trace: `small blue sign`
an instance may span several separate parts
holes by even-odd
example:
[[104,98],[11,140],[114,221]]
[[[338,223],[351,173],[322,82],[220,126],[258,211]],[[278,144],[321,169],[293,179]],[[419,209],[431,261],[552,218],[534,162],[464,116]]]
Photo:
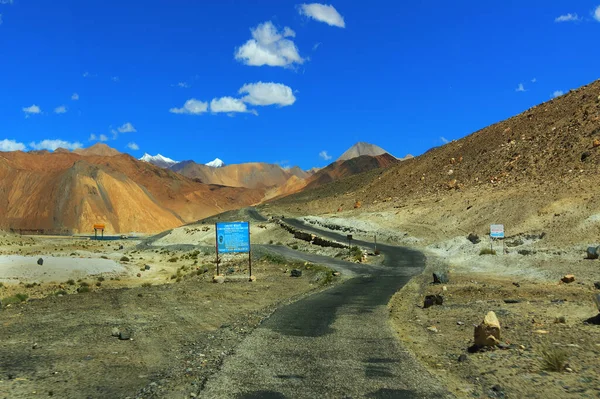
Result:
[[221,253],[246,253],[250,252],[250,237],[249,222],[224,222],[216,224],[216,237],[218,252]]
[[494,224],[490,226],[490,234],[491,238],[505,238],[504,225],[500,224]]

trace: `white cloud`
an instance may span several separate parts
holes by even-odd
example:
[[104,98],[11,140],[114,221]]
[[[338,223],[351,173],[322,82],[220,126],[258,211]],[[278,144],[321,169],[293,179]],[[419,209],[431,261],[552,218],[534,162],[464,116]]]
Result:
[[61,105],[61,106],[55,108],[54,111],[57,114],[63,114],[67,112],[67,107],[65,105]]
[[296,100],[291,88],[285,85],[277,83],[269,83],[257,82],[259,83],[245,84],[239,91],[240,94],[248,94],[242,98],[242,101],[253,105],[266,106],[271,105],[288,106],[293,104]]
[[320,42],[318,42],[314,45],[313,46],[312,50],[315,51],[319,48],[322,43]]
[[450,141],[446,138],[442,136],[440,136],[440,140],[445,144],[449,143]]
[[280,33],[270,20],[251,30],[253,38],[249,40],[235,51],[235,59],[249,66],[264,66],[262,65],[287,67],[295,63],[302,64],[305,60],[299,55],[298,50],[293,41],[285,38],[286,36],[292,36],[291,33],[295,34],[290,28],[285,27],[283,33]]
[[565,92],[561,90],[557,90],[553,92],[552,97],[554,98],[562,96],[564,93]]
[[318,21],[326,23],[331,26],[337,26],[335,27],[345,28],[345,23],[344,19],[332,5],[321,4],[317,3],[312,3],[310,4],[303,4],[299,6],[299,11],[301,15],[305,15]]
[[89,138],[88,141],[95,141],[97,140],[97,136],[93,133],[91,133]]
[[537,82],[537,78],[533,78],[531,81],[532,83],[536,83]]
[[2,14],[0,14],[0,25],[3,23]]
[[133,125],[131,123],[127,122],[118,128],[118,132],[123,133],[128,133],[137,132],[137,131]]
[[15,0],[0,0],[0,4],[13,4],[13,1]]
[[89,138],[88,140],[91,141],[97,141],[104,142],[108,141],[108,137],[106,135],[102,134],[101,133],[98,137],[97,135],[92,133]]
[[190,87],[188,83],[186,82],[181,82],[177,83],[177,85],[173,85],[178,87],[181,88],[188,88]]
[[319,154],[319,155],[322,159],[327,161],[332,159],[332,155],[331,157],[327,152],[328,151],[321,151]]
[[87,72],[84,72],[82,76],[85,78],[90,77],[90,73],[86,71]]
[[568,14],[562,15],[554,19],[556,23],[565,22],[575,22],[580,20],[580,19],[576,13],[573,14],[569,13]]
[[526,91],[523,84],[521,83],[519,83],[518,87],[514,90],[517,92],[524,92]]
[[15,151],[22,151],[26,150],[27,147],[22,143],[14,141],[14,140],[5,139],[0,141],[0,151],[4,152]]
[[40,114],[41,112],[41,111],[40,107],[34,104],[33,106],[27,107],[22,108],[23,112],[24,112],[27,114]]
[[177,114],[184,114],[199,115],[208,111],[208,103],[200,101],[194,98],[191,99],[187,100],[182,108],[170,108],[169,112]]
[[114,82],[119,82],[120,80],[118,76],[115,76],[110,79]]
[[77,148],[82,148],[82,144],[78,142],[70,142],[58,139],[53,140],[44,140],[40,142],[36,143],[37,142],[32,142],[28,145],[35,150],[48,150],[53,151],[59,148],[64,148],[70,150],[79,149]]
[[136,151],[139,150],[139,146],[135,143],[133,142],[129,142],[131,143],[128,143],[127,147],[132,150]]
[[286,37],[296,37],[296,35],[295,31],[290,28],[286,26],[285,28],[284,26],[283,36]]
[[595,10],[593,14],[594,19],[599,22],[600,22],[600,4]]
[[99,137],[99,141],[104,142],[108,141],[108,137],[106,135],[102,134]]
[[79,98],[80,98],[78,93],[73,93],[73,95],[71,97],[72,100],[75,101],[79,100]]
[[211,112],[215,113],[230,112],[242,112],[240,113],[248,112],[246,105],[242,100],[229,97],[223,97],[218,99],[213,99],[210,104],[210,108]]

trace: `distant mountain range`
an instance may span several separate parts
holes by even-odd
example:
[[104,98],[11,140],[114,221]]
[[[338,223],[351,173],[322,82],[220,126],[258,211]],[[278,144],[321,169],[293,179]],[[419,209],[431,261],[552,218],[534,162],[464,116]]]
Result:
[[346,156],[359,155],[346,160],[339,160],[320,170],[304,171],[297,167],[285,168],[278,165],[258,162],[227,165],[218,158],[204,165],[191,161],[179,162],[159,154],[152,156],[146,153],[139,161],[100,142],[88,148],[71,151],[60,148],[54,151],[0,152],[0,229],[43,230],[48,233],[68,230],[75,233],[89,233],[95,223],[106,224],[108,235],[132,232],[151,233],[165,230],[228,210],[258,204],[270,199],[321,186],[349,176],[376,168],[385,167],[399,161],[387,153],[376,156],[364,155],[382,152],[378,147],[359,142]]

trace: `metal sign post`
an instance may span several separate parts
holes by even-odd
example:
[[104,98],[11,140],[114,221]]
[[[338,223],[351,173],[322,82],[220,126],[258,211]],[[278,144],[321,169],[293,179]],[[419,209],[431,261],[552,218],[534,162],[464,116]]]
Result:
[[[493,252],[493,241],[496,239],[502,239],[502,241],[505,237],[505,233],[504,226],[503,224],[493,224],[491,225],[490,226],[490,233],[491,249]],[[503,254],[504,252],[504,240],[503,242]]]
[[353,238],[353,236],[349,234],[350,235],[347,235],[349,249],[349,253],[351,253],[351,242]]
[[250,226],[249,222],[224,222],[220,223],[216,223],[215,227],[216,233],[217,275],[219,275],[219,253],[249,253],[248,263],[249,261],[249,279],[252,280],[250,234]]

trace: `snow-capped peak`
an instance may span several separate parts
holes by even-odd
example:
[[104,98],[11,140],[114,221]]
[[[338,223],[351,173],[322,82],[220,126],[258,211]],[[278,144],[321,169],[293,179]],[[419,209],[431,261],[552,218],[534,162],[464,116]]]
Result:
[[217,158],[216,159],[210,162],[205,164],[205,165],[210,167],[219,168],[225,166],[225,164],[221,159]]
[[178,161],[176,161],[167,157],[162,156],[161,154],[157,154],[156,156],[151,156],[150,154],[146,153],[139,160],[144,161],[155,165],[160,167],[167,168],[168,168],[178,163]]

